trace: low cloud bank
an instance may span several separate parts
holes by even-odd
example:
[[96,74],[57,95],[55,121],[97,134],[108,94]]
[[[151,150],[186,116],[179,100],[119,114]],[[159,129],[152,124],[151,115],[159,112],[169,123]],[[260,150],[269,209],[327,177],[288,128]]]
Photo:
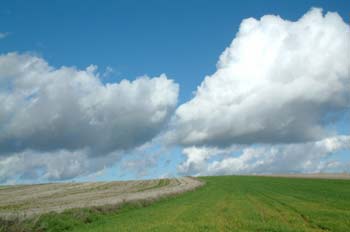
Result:
[[[27,54],[9,53],[0,56],[0,100],[1,104],[0,113],[0,163],[3,167],[0,176],[4,179],[13,172],[9,168],[16,164],[17,175],[25,174],[30,172],[53,179],[71,178],[98,169],[101,165],[96,164],[96,168],[89,162],[106,159],[97,157],[108,157],[113,153],[133,149],[153,139],[162,129],[176,108],[179,86],[164,75],[152,78],[145,76],[132,81],[123,80],[119,83],[102,84],[96,66],[89,66],[85,71],[72,67],[53,68],[44,59]],[[111,160],[107,159],[104,165],[111,165]],[[27,163],[17,165],[22,162]]]

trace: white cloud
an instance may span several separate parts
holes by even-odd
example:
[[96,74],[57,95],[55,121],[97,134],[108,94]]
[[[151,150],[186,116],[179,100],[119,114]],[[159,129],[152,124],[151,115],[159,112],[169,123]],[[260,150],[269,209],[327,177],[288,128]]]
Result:
[[239,148],[234,146],[229,148],[223,149],[218,148],[214,147],[200,147],[193,146],[185,148],[184,148],[182,152],[186,156],[186,160],[178,166],[178,171],[181,173],[186,174],[205,175],[206,173],[207,166],[210,161],[209,161],[212,157],[223,156],[226,154],[229,154],[239,149]]
[[[242,173],[311,172],[327,170],[349,170],[350,163],[343,163],[333,157],[331,153],[350,148],[350,136],[340,136],[336,130],[329,130],[348,111],[350,104],[350,76],[348,67],[350,60],[350,27],[335,13],[322,14],[320,9],[312,9],[296,22],[284,20],[277,16],[267,15],[258,20],[250,18],[243,21],[236,37],[220,57],[215,74],[206,77],[198,88],[192,100],[178,107],[165,137],[178,145],[182,145],[186,160],[178,166],[179,173],[190,175],[210,175]],[[52,68],[44,59],[26,54],[9,53],[0,56],[0,182],[12,182],[18,179],[45,180],[61,180],[101,172],[123,158],[126,153],[134,155],[120,163],[122,167],[141,176],[147,175],[161,157],[154,149],[148,147],[152,139],[162,131],[176,107],[178,94],[178,85],[164,75],[152,78],[142,77],[132,81],[124,80],[119,83],[102,84],[96,65],[92,65],[83,70],[72,67]],[[102,75],[110,75],[112,70],[107,69]]]
[[333,153],[342,150],[350,150],[350,136],[334,136],[315,142],[299,143],[295,144],[273,145],[258,145],[254,147],[241,147],[219,148],[197,147],[184,148],[183,152],[187,158],[178,168],[180,173],[188,175],[212,175],[233,174],[256,173],[287,173],[333,171],[349,171],[349,164],[343,163],[332,156]]
[[349,86],[350,82],[349,73],[350,51],[350,31],[348,26],[337,13],[329,13],[322,15],[321,9],[312,9],[297,21],[293,22],[281,19],[279,16],[267,15],[258,20],[251,18],[243,20],[238,33],[228,48],[223,52],[217,65],[217,70],[212,76],[207,76],[197,90],[192,100],[183,104],[177,109],[172,130],[167,135],[173,142],[188,146],[214,146],[225,147],[235,144],[248,144],[261,143],[272,144],[301,142],[318,140],[336,134],[324,128],[338,119],[349,108],[350,96]]
[[232,43],[222,54],[217,65],[217,70],[212,76],[207,76],[198,88],[192,100],[181,105],[177,110],[170,129],[166,136],[170,141],[184,145],[183,153],[186,159],[178,167],[179,173],[190,175],[211,175],[245,173],[274,173],[336,171],[349,171],[350,164],[331,155],[341,150],[350,150],[350,135],[338,135],[336,123],[342,121],[349,112],[350,100],[350,77],[349,73],[350,53],[350,32],[349,27],[336,12],[323,15],[321,9],[312,9],[297,21],[293,22],[281,19],[279,16],[267,15],[258,20],[251,18],[243,20],[238,33]]
[[16,181],[24,182],[41,181],[64,180],[70,179],[79,176],[88,175],[92,173],[97,173],[103,170],[107,167],[110,167],[122,157],[123,153],[116,151],[102,156],[87,156],[88,152],[85,150],[70,151],[62,150],[47,152],[40,152],[29,150],[23,151],[23,152],[11,154],[11,156],[4,157],[0,157],[0,183],[16,183]]
[[10,33],[6,32],[0,32],[0,39],[6,38]]
[[[41,158],[46,157],[47,177],[52,179],[67,178],[63,174],[71,178],[84,172],[84,158],[106,156],[116,151],[132,149],[149,141],[160,132],[176,107],[178,94],[178,85],[164,75],[152,78],[146,77],[141,77],[133,81],[123,80],[119,83],[104,84],[100,81],[96,66],[91,65],[85,70],[79,70],[73,67],[52,68],[41,58],[25,54],[9,53],[0,56],[0,152],[1,162],[16,163],[16,159],[24,160],[27,155],[37,161],[35,154]],[[71,156],[78,164],[60,165],[66,169],[54,173],[49,170],[57,170],[56,166],[61,162],[65,164],[69,161],[62,161]],[[28,165],[22,165],[23,169],[28,169]]]
[[89,66],[86,70],[64,67],[57,69],[51,67],[41,58],[11,53],[0,57],[0,79],[1,83],[0,98],[2,107],[0,111],[0,123],[2,132],[0,136],[0,152],[4,153],[29,149],[48,151],[58,149],[76,150],[88,147],[98,151],[112,151],[118,149],[128,149],[142,144],[151,139],[158,133],[176,105],[178,93],[178,85],[167,79],[164,74],[155,78],[142,77],[133,81],[124,80],[118,83],[104,85],[100,81],[95,66]]
[[106,77],[105,78],[110,76],[114,73],[114,69],[112,67],[108,66],[105,68],[105,70],[102,75],[102,77]]

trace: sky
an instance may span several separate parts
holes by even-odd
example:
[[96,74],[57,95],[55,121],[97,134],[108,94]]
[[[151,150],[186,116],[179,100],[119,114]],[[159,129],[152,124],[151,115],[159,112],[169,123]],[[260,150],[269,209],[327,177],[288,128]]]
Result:
[[349,1],[122,1],[1,1],[0,17],[0,184],[69,181],[119,180],[172,177],[184,175],[211,175],[265,173],[350,172],[350,128],[348,124],[350,100],[350,62]]

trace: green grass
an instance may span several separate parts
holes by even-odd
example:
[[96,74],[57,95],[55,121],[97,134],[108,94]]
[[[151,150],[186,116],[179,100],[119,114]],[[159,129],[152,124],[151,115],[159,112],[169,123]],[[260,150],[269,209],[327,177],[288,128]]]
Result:
[[36,229],[45,226],[44,231],[57,231],[72,230],[77,232],[142,231],[255,231],[264,232],[293,231],[297,232],[308,231],[350,231],[350,180],[299,179],[267,177],[241,176],[223,176],[219,177],[202,177],[207,184],[198,190],[159,201],[146,207],[142,205],[128,205],[115,212],[102,213],[94,212],[88,215],[89,221],[81,221],[73,220],[69,213],[64,218],[60,213],[37,221]]

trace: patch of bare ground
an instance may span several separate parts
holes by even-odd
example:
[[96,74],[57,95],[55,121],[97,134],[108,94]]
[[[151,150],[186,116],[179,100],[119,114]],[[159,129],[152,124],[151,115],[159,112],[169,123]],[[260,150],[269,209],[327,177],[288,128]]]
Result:
[[94,182],[84,183],[55,183],[49,184],[27,185],[7,186],[0,189],[0,218],[7,220],[15,218],[26,218],[50,212],[61,212],[67,209],[106,206],[110,205],[117,206],[128,202],[145,201],[153,201],[164,197],[178,194],[195,189],[203,185],[203,182],[195,178],[189,177],[181,177],[183,178],[133,181]]

